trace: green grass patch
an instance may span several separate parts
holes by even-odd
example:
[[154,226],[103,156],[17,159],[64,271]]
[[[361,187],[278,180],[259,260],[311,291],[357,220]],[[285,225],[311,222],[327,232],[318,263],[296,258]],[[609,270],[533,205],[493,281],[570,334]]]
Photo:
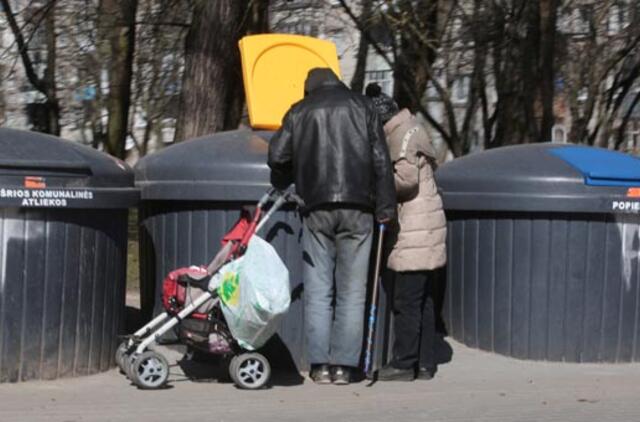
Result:
[[135,292],[139,292],[140,281],[139,262],[139,249],[138,212],[137,208],[132,210],[130,210],[128,224],[128,239],[127,274],[127,291]]

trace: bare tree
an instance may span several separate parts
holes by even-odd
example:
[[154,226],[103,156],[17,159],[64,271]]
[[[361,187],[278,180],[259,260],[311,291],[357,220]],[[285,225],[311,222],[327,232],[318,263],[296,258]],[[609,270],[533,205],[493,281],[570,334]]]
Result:
[[[467,153],[478,134],[475,128],[480,124],[485,146],[549,140],[554,122],[553,108],[554,97],[557,0],[541,0],[534,2],[522,0],[497,1],[460,0],[451,2],[423,1],[380,1],[378,11],[394,34],[392,48],[387,52],[368,37],[375,50],[386,58],[394,70],[395,98],[400,105],[421,113],[457,156]],[[342,6],[352,17],[362,32],[364,27],[346,1],[341,0]],[[453,96],[461,84],[465,86],[466,94],[463,102]],[[434,97],[425,104],[424,93],[430,85]],[[434,99],[438,102],[439,116],[434,114]]]
[[638,102],[638,95],[633,92],[638,82],[640,74],[640,19],[639,8],[632,2],[623,2],[613,0],[569,2],[565,5],[561,44],[563,60],[560,69],[566,99],[571,118],[568,141],[608,147],[620,147],[625,138],[626,127]]
[[[394,71],[394,95],[400,106],[410,108],[413,112],[419,111],[442,136],[445,142],[451,147],[453,143],[447,129],[436,120],[422,102],[423,93],[429,80],[434,80],[432,73],[432,65],[436,58],[436,46],[440,41],[451,7],[450,2],[428,0],[395,2],[388,0],[375,1],[372,15],[384,23],[391,34],[398,34],[398,38],[392,35],[389,40],[391,44],[388,48],[375,39],[347,0],[339,0],[340,5],[353,22],[374,51],[385,60]],[[426,24],[421,19],[426,16],[430,19],[428,33],[423,33]],[[435,80],[436,87],[443,96],[447,95],[443,87]]]
[[134,0],[101,0],[99,8],[99,19],[105,24],[102,28],[101,37],[106,43],[109,52],[108,57],[109,92],[107,99],[108,119],[106,139],[106,151],[119,158],[125,158],[125,149],[127,133],[131,92],[132,71],[135,37],[135,20],[138,1]]
[[555,81],[557,73],[556,64],[556,51],[557,23],[558,11],[560,0],[540,0],[538,14],[539,38],[537,43],[539,47],[538,70],[539,74],[538,79],[538,88],[535,99],[536,101],[536,108],[541,116],[540,120],[538,141],[544,142],[552,140],[552,129],[555,122],[554,111],[555,87]]
[[133,119],[129,119],[129,133],[133,140],[139,156],[148,154],[152,138],[158,141],[166,142],[164,129],[173,127],[177,112],[181,73],[184,62],[184,36],[189,26],[189,18],[191,14],[191,5],[179,0],[166,1],[150,0],[140,1],[136,34],[138,46],[134,60],[134,75],[132,101],[132,115],[145,122],[141,136],[137,133]]
[[58,21],[58,28],[60,43],[59,54],[60,72],[59,85],[63,124],[70,132],[79,132],[78,136],[81,141],[96,148],[102,148],[106,142],[108,115],[106,100],[108,96],[107,67],[110,63],[110,48],[106,41],[99,12],[99,2],[80,0],[59,1],[60,11]]
[[400,106],[416,111],[420,108],[421,94],[425,92],[431,73],[432,66],[435,61],[444,26],[443,21],[446,9],[443,1],[431,0],[412,1],[408,0],[403,0],[396,2],[389,2],[384,16],[389,23],[392,30],[397,33],[397,39],[393,39],[394,43],[393,47],[395,59],[394,74],[395,81],[401,81],[394,86],[394,96]]
[[[8,0],[1,0],[0,2],[8,24],[11,30],[29,83],[44,96],[45,100],[42,106],[42,113],[37,110],[32,110],[32,115],[36,116],[43,114],[43,118],[36,118],[34,129],[44,132],[60,135],[60,109],[56,92],[56,44],[55,13],[56,0],[50,0],[39,8],[27,8],[32,14],[29,18],[28,24],[21,28]],[[41,76],[39,76],[29,51],[29,42],[35,32],[44,29],[40,26],[44,23],[46,50],[46,64]],[[23,30],[27,26],[31,31],[31,35],[25,37]],[[39,106],[36,102],[32,107]]]
[[195,0],[193,19],[186,38],[186,53],[181,102],[176,131],[176,140],[180,141],[204,134],[236,128],[240,121],[244,99],[238,43],[239,39],[254,28],[265,30],[267,6],[266,0],[219,0],[215,1]]
[[[360,36],[356,61],[356,67],[350,83],[351,88],[356,92],[362,93],[364,88],[365,75],[369,48],[369,44],[368,37],[362,34]],[[372,12],[373,4],[372,0],[362,0],[360,6],[361,10],[359,20],[362,26],[361,31],[366,32],[370,31],[372,24]]]
[[554,69],[557,2],[545,0],[534,1],[518,0],[492,2],[493,27],[495,31],[492,41],[493,71],[495,75],[497,98],[496,132],[494,142],[488,146],[546,141],[551,139],[551,130],[554,121],[553,112],[555,73]]

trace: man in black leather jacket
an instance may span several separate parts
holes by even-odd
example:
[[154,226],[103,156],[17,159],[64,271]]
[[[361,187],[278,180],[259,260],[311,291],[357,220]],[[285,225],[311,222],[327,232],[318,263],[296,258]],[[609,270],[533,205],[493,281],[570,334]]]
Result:
[[[350,91],[329,68],[317,68],[310,71],[305,84],[305,98],[292,106],[283,120],[283,125],[270,142],[268,163],[271,169],[271,181],[274,187],[285,190],[292,182],[305,203],[303,214],[303,278],[305,289],[305,317],[308,360],[312,367],[311,378],[319,383],[349,384],[351,367],[356,367],[359,362],[363,337],[365,296],[374,220],[383,223],[395,218],[396,204],[392,167],[381,123],[372,102],[364,96]],[[332,307],[335,291],[335,311]]]

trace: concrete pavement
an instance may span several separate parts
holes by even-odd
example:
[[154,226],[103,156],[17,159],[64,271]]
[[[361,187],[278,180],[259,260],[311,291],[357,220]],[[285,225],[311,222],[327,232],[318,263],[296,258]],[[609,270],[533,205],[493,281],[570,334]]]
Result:
[[[323,421],[483,421],[595,421],[640,422],[640,364],[605,365],[544,363],[520,361],[470,349],[449,340],[453,350],[453,360],[441,368],[433,381],[378,383],[370,387],[363,383],[346,386],[318,386],[294,376],[276,374],[273,388],[259,391],[242,391],[227,383],[220,383],[207,379],[209,375],[215,376],[215,367],[210,374],[200,371],[200,383],[188,380],[179,366],[172,366],[171,388],[160,391],[140,391],[115,370],[89,377],[55,381],[0,385],[0,422],[155,421]],[[165,350],[172,363],[180,358],[180,353]]]

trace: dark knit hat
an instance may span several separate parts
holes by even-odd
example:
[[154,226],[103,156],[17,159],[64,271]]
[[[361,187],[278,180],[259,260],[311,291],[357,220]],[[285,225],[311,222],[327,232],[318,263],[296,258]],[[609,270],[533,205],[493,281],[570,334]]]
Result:
[[371,83],[366,86],[365,93],[367,97],[371,98],[383,124],[389,121],[393,116],[399,112],[399,107],[393,99],[384,93],[382,91],[381,87],[376,83]]
[[329,68],[312,68],[308,73],[307,77],[305,81],[304,90],[305,96],[322,86],[328,83],[340,83],[340,81],[336,74]]

